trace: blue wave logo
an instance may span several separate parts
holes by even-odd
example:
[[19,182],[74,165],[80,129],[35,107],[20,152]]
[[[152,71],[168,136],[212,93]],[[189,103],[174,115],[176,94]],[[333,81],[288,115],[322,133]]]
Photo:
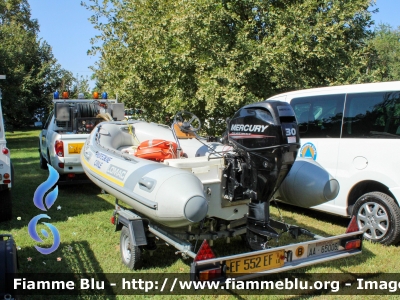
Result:
[[[56,200],[58,195],[58,185],[53,190],[49,192],[48,191],[56,184],[59,178],[59,174],[53,167],[48,164],[49,175],[47,180],[40,185],[36,190],[34,194],[33,201],[34,205],[41,210],[46,211],[52,207]],[[49,248],[44,248],[36,246],[35,247],[39,252],[46,255],[52,253],[59,247],[60,243],[60,235],[56,227],[49,223],[41,222],[50,229],[54,240],[53,245]],[[41,239],[36,231],[36,228],[40,219],[43,218],[51,219],[49,215],[43,214],[39,214],[31,219],[28,225],[28,232],[32,239],[41,243],[45,242]],[[49,233],[44,229],[42,229],[41,232],[43,236],[47,239],[49,237]]]
[[52,166],[48,165],[49,172],[49,176],[47,180],[40,185],[36,190],[34,194],[33,201],[36,207],[42,210],[42,211],[46,211],[51,208],[52,204],[53,205],[57,198],[58,194],[58,186],[55,187],[54,190],[48,193],[45,199],[45,202],[47,209],[45,207],[43,201],[44,196],[46,193],[48,191],[56,184],[59,178],[59,174],[58,173]]
[[[35,245],[35,248],[41,253],[46,255],[51,253],[53,252],[59,247],[60,243],[60,236],[58,231],[56,227],[51,224],[43,222],[41,223],[45,225],[50,229],[54,239],[53,245],[49,248],[45,248],[39,247]],[[44,242],[39,236],[36,231],[36,229],[38,222],[41,218],[46,218],[51,219],[48,215],[44,214],[40,214],[31,219],[31,220],[28,225],[28,231],[30,236],[36,241],[42,243]],[[49,236],[48,232],[44,229],[42,229],[41,232],[47,239]]]

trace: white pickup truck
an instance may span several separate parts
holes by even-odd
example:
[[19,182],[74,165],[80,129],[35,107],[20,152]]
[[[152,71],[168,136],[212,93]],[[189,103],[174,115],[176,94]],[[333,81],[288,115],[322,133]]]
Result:
[[10,152],[6,145],[6,140],[4,122],[3,118],[1,102],[2,98],[1,89],[0,91],[0,221],[9,221],[12,217],[12,204],[11,193],[10,191],[13,184],[13,168],[10,157]]
[[54,99],[54,108],[44,125],[39,137],[39,143],[40,165],[41,169],[47,169],[47,164],[51,165],[60,175],[60,183],[65,183],[69,182],[76,183],[82,180],[87,181],[82,168],[79,155],[82,147],[86,139],[92,130],[98,123],[112,119],[115,120],[124,120],[124,105],[116,100],[100,99]]

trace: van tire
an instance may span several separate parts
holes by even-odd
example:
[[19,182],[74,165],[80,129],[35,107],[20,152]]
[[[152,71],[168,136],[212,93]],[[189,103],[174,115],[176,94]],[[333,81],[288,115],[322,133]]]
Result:
[[7,185],[5,189],[0,189],[0,222],[12,220],[12,201],[11,192]]
[[121,231],[120,240],[120,248],[121,256],[123,264],[127,266],[128,268],[132,270],[137,269],[137,267],[139,263],[141,251],[139,247],[134,245],[131,238],[129,230],[126,226],[123,226]]
[[394,199],[386,194],[379,192],[371,192],[361,196],[356,202],[354,206],[353,213],[356,217],[359,228],[364,231],[364,239],[369,241],[386,245],[393,245],[400,241],[400,209]]

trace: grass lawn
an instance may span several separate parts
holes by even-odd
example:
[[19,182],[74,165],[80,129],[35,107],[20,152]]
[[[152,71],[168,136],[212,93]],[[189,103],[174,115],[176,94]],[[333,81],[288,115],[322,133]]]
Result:
[[[11,221],[0,224],[0,233],[12,233],[19,249],[20,272],[57,273],[130,273],[134,274],[155,273],[175,273],[188,274],[190,269],[190,259],[184,261],[181,256],[175,255],[176,248],[164,246],[159,248],[151,255],[146,252],[142,254],[142,269],[135,271],[128,270],[121,262],[119,246],[119,232],[115,232],[110,220],[114,207],[114,197],[102,194],[99,188],[91,183],[82,185],[59,186],[57,200],[48,212],[43,212],[34,206],[32,199],[36,188],[48,178],[48,171],[39,169],[38,130],[7,132],[7,140],[15,170],[15,185],[12,190],[13,202],[13,217]],[[298,270],[295,272],[312,274],[319,273],[400,273],[400,253],[397,246],[386,246],[364,242],[363,254]],[[320,235],[327,236],[344,233],[348,224],[348,219],[296,208],[280,204],[280,210],[286,222],[304,227]],[[35,216],[42,213],[48,214],[52,220],[43,219],[39,222],[47,222],[53,224],[59,231],[62,242],[56,251],[48,255],[43,255],[36,250],[34,246],[51,247],[52,239],[47,243],[39,244],[30,238],[27,227],[30,220]],[[219,256],[247,251],[240,238],[234,238],[229,245],[223,240],[216,241],[213,248]],[[372,298],[372,296],[338,296],[333,293],[325,294],[321,292],[306,297],[322,299],[330,297],[348,299],[357,299]],[[116,296],[107,296],[85,297],[95,299],[130,299],[134,296]],[[238,293],[226,296],[210,296],[213,298],[223,299],[246,298]],[[277,207],[271,207],[272,216],[279,218]],[[208,296],[195,295],[186,298],[210,298]],[[274,296],[274,298],[297,298],[288,296]],[[39,224],[37,232],[45,226]],[[182,296],[170,296],[170,298],[182,298]],[[266,296],[251,296],[255,299]],[[147,299],[151,295],[142,297]],[[68,298],[64,296],[58,299]]]

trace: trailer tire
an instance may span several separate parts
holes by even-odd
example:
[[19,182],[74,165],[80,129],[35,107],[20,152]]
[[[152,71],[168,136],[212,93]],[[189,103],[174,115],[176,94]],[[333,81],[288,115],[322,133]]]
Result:
[[139,247],[134,245],[131,238],[129,230],[126,226],[124,226],[121,231],[120,242],[120,249],[122,261],[124,265],[133,270],[136,269],[139,263],[141,251]]
[[364,239],[368,240],[372,242],[379,243],[386,245],[393,245],[400,241],[400,209],[394,199],[386,194],[379,192],[371,192],[361,196],[354,205],[353,214],[356,217],[359,228],[364,231]]

